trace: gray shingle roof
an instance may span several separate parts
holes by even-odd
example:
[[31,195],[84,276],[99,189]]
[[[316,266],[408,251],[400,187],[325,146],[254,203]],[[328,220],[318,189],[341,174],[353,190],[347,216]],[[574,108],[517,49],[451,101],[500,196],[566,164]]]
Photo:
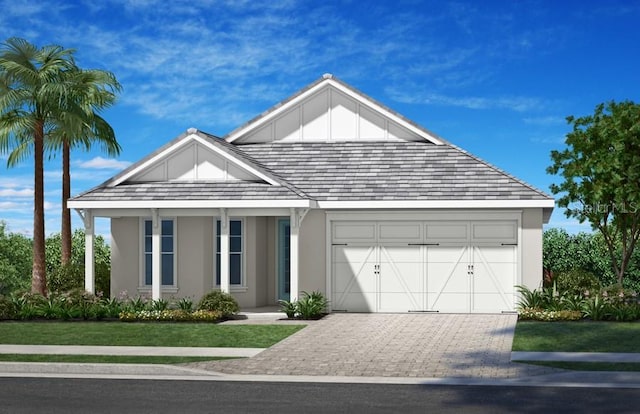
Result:
[[549,196],[496,168],[451,145],[436,145],[425,142],[322,142],[312,143],[297,142],[293,143],[274,143],[239,145],[238,149],[317,201],[400,200],[548,200]]
[[286,187],[267,184],[244,182],[193,182],[170,182],[124,183],[114,187],[98,187],[82,195],[74,198],[84,201],[148,201],[171,200],[296,200],[301,198]]

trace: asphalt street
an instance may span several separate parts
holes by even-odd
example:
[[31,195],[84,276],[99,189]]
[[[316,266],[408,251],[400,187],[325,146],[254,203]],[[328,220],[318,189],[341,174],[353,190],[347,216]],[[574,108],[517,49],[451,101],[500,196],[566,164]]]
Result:
[[204,413],[408,413],[537,413],[543,412],[584,413],[635,413],[639,411],[638,402],[640,390],[580,388],[413,385],[315,383],[281,383],[202,381],[72,379],[47,378],[0,378],[0,413],[171,413],[175,412]]

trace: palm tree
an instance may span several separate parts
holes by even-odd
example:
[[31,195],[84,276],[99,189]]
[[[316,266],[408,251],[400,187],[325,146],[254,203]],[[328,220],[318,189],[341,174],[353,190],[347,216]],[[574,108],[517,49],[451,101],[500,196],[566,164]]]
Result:
[[70,153],[72,148],[80,147],[89,151],[94,143],[98,144],[104,152],[111,156],[117,156],[121,150],[112,128],[98,113],[102,110],[112,106],[116,99],[116,93],[121,90],[121,86],[112,73],[100,70],[83,70],[76,68],[70,75],[68,79],[69,84],[73,91],[64,102],[64,110],[57,119],[58,126],[51,131],[50,139],[47,141],[53,151],[62,148],[62,162],[63,166],[62,189],[61,260],[62,265],[68,264],[71,258],[72,239],[71,224],[71,214],[67,206],[67,201],[71,195],[70,162]]
[[[10,38],[0,46],[0,153],[10,153],[7,164],[10,167],[32,155],[34,160],[34,200],[32,292],[46,295],[44,195],[44,155],[45,137],[56,125],[57,117],[63,112],[61,106],[65,99],[75,92],[65,80],[75,67],[73,56],[74,50],[51,45],[38,48],[27,41],[19,38]],[[71,130],[69,136],[75,131]]]

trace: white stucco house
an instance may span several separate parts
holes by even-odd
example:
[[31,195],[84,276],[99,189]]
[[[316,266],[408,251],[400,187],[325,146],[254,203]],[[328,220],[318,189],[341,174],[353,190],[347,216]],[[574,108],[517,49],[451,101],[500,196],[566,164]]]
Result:
[[[332,312],[492,312],[513,311],[517,301],[515,284],[537,289],[542,280],[542,225],[548,221],[555,203],[550,196],[453,145],[332,76],[328,74],[222,138],[192,128],[106,182],[69,200],[69,207],[77,210],[85,220],[87,246],[92,246],[94,217],[110,217],[112,258],[111,294],[124,291],[160,297],[191,297],[196,300],[215,287],[234,294],[242,308],[276,304],[279,299],[296,299],[302,291],[322,291],[329,299]],[[87,248],[85,284],[88,291],[94,291],[93,251]]]

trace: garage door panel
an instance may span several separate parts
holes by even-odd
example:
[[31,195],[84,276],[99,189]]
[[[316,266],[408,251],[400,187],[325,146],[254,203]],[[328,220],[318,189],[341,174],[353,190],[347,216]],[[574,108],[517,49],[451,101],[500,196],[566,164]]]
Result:
[[464,291],[468,292],[469,288],[469,283],[468,276],[465,269],[453,267],[449,264],[429,264],[428,269],[427,290],[430,292],[451,292]]
[[377,288],[375,280],[373,276],[374,269],[372,264],[367,264],[359,268],[347,263],[336,263],[334,266],[334,271],[336,275],[334,279],[334,290],[337,292],[344,292],[348,290],[352,290],[358,292],[375,292]]
[[513,221],[487,221],[485,222],[476,222],[472,223],[472,229],[471,233],[472,237],[471,241],[479,243],[486,242],[516,243],[517,238],[517,222]]
[[491,269],[487,269],[481,264],[479,265],[475,265],[473,278],[474,282],[473,289],[480,292],[493,291],[497,290],[502,291],[508,291],[512,290],[515,283],[514,265],[510,264],[494,264]]
[[491,263],[516,263],[517,259],[516,250],[516,246],[476,246],[475,251],[481,254],[481,261],[485,261]]
[[439,294],[433,293],[428,293],[427,298],[429,305],[429,309],[445,313],[467,313],[470,311],[469,306],[469,295],[468,290],[463,292],[452,292]]
[[446,264],[455,263],[461,260],[461,256],[465,253],[467,247],[455,246],[450,247],[444,246],[429,246],[427,249],[427,257],[426,259],[427,263],[441,263]]
[[376,239],[376,232],[377,224],[373,222],[367,222],[347,223],[340,222],[334,223],[333,230],[333,242],[340,242],[347,241],[356,242],[374,242]]
[[379,312],[405,312],[423,310],[422,302],[423,300],[423,294],[417,292],[408,294],[405,292],[393,292],[385,291],[380,293],[379,298]]
[[423,255],[420,246],[409,246],[405,244],[400,246],[392,246],[386,245],[381,247],[380,263],[398,263],[402,262],[415,263],[424,263]]
[[409,242],[419,242],[422,240],[421,225],[419,222],[384,222],[379,224],[379,241],[386,242],[396,241]]
[[342,298],[340,302],[334,304],[333,309],[351,312],[377,312],[376,297],[376,293],[370,293],[366,294],[360,293],[347,293]]
[[[517,221],[489,222],[441,222],[379,221],[340,225],[341,233],[345,246],[336,243],[333,250],[332,309],[356,312],[401,312],[425,310],[444,312],[497,312],[515,309],[515,288],[518,272],[518,247],[510,243],[517,238]],[[348,232],[354,232],[357,237],[349,238]]]
[[353,264],[363,263],[368,260],[373,253],[374,247],[372,246],[366,245],[364,246],[334,246],[334,262],[339,263],[355,263]]

